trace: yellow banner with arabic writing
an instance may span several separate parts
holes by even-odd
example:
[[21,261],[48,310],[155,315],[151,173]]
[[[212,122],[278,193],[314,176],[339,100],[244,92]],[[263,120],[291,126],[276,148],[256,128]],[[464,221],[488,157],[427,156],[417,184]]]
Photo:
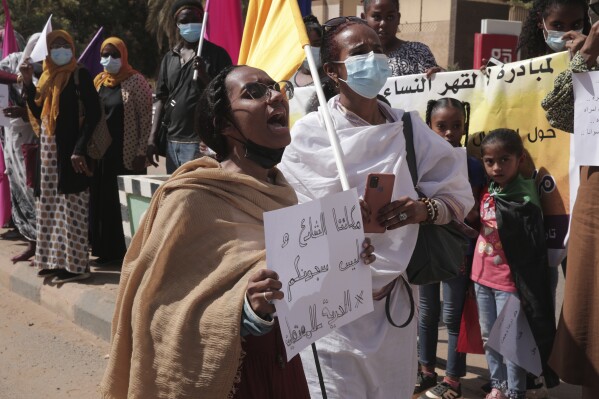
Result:
[[[553,83],[558,74],[567,68],[569,53],[565,52],[486,69],[487,75],[477,70],[449,72],[437,74],[429,81],[423,74],[389,78],[381,92],[394,107],[418,112],[424,118],[428,100],[451,97],[470,103],[471,109],[468,149],[471,155],[480,156],[480,142],[486,132],[498,128],[509,128],[519,131],[528,154],[527,172],[536,179],[543,207],[547,232],[548,244],[554,250],[552,258],[557,259],[568,229],[569,195],[569,153],[570,139],[569,134],[551,127],[540,104],[547,93],[553,89]],[[313,89],[302,88],[297,90],[291,105],[291,120],[294,121],[304,115],[314,93]]]

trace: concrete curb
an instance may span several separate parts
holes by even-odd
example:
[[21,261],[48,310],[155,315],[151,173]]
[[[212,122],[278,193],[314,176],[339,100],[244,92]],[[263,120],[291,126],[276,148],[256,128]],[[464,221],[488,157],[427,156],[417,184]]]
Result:
[[76,324],[108,342],[110,341],[112,316],[114,312],[116,293],[118,286],[119,271],[115,268],[109,269],[102,269],[92,268],[92,278],[83,281],[57,285],[50,282],[51,278],[44,279],[37,277],[37,269],[30,266],[28,262],[11,263],[10,258],[23,250],[23,242],[0,240],[0,283],[7,289],[38,304]]

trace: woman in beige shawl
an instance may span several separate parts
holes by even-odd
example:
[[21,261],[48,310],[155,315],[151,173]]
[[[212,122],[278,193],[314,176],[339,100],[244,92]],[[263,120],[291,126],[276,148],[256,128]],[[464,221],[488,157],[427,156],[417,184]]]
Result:
[[[296,204],[297,200],[293,190],[275,167],[290,139],[288,124],[288,99],[293,93],[291,85],[277,84],[263,71],[248,67],[231,67],[220,73],[207,88],[197,107],[197,126],[203,142],[215,151],[221,163],[206,157],[186,163],[155,193],[150,208],[125,257],[113,323],[110,361],[101,386],[103,398],[310,398],[299,355],[287,362],[271,299],[282,299],[281,284],[275,272],[265,269],[265,251],[263,213]],[[366,243],[363,258],[366,265],[374,260],[372,247]]]

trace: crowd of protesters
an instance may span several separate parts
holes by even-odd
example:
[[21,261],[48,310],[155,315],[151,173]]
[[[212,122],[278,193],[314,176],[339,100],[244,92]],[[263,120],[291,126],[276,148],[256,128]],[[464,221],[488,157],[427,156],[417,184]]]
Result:
[[[289,81],[276,82],[264,71],[246,66],[234,66],[226,50],[206,40],[201,57],[196,54],[204,13],[200,0],[177,0],[168,12],[178,28],[178,43],[163,58],[157,78],[154,109],[149,81],[130,64],[126,43],[118,37],[107,38],[99,48],[103,71],[95,77],[76,61],[75,45],[69,33],[58,29],[45,36],[48,56],[40,63],[29,58],[41,34],[32,34],[23,50],[0,60],[0,70],[19,77],[9,83],[10,106],[2,110],[11,123],[3,128],[2,153],[11,194],[0,207],[10,201],[12,230],[4,232],[1,239],[23,239],[28,246],[11,261],[31,263],[39,277],[60,284],[91,278],[90,264],[122,266],[112,332],[110,360],[100,388],[104,397],[319,398],[325,389],[328,398],[379,398],[462,399],[461,379],[466,373],[466,354],[457,350],[464,304],[469,296],[476,299],[481,337],[486,344],[495,321],[512,296],[520,300],[539,351],[543,372],[537,377],[489,346],[484,347],[490,382],[482,387],[488,399],[541,399],[562,380],[582,387],[583,399],[595,398],[599,388],[599,342],[593,329],[598,314],[594,292],[599,280],[599,209],[593,195],[599,193],[598,166],[580,168],[581,183],[571,217],[565,297],[559,323],[555,318],[558,265],[549,264],[539,194],[523,165],[527,155],[515,126],[497,126],[482,139],[479,157],[464,157],[468,134],[471,104],[447,97],[429,101],[425,118],[391,107],[380,93],[388,77],[415,74],[433,75],[443,71],[426,44],[401,40],[397,34],[401,16],[399,0],[364,0],[362,16],[335,17],[321,25],[313,15],[303,19],[327,102],[344,153],[349,183],[363,193],[368,173],[387,172],[397,176],[392,199],[377,215],[361,200],[363,220],[375,219],[385,232],[367,235],[359,258],[372,272],[374,311],[318,340],[318,364],[310,347],[287,362],[273,302],[284,297],[278,274],[266,269],[263,212],[307,202],[341,190],[338,172],[329,165],[334,153],[315,97],[308,104],[309,113],[289,128],[289,103],[295,88],[314,84],[307,59]],[[571,62],[542,103],[550,125],[572,133],[574,112],[572,74],[596,69],[599,53],[599,0],[535,0],[518,42],[525,59],[570,50]],[[419,287],[403,278],[417,239],[419,224],[445,225],[456,221],[475,230],[458,276]],[[157,166],[162,155],[171,178],[158,189],[128,250],[125,245],[117,180],[119,175],[144,175],[148,166]],[[448,353],[443,380],[437,374],[438,321],[448,326]],[[91,138],[104,127],[111,139],[100,159],[90,156]],[[415,297],[419,310],[414,320],[410,316]],[[417,171],[405,155],[414,152]],[[408,319],[403,329],[390,322]]]

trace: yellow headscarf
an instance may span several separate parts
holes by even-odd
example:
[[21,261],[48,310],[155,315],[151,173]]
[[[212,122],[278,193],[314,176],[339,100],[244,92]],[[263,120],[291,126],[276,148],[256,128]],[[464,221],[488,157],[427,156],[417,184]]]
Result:
[[[48,34],[46,38],[48,50],[48,55],[44,61],[43,72],[39,80],[35,100],[37,105],[42,107],[41,116],[41,122],[45,129],[47,134],[51,136],[55,134],[56,121],[59,114],[59,106],[60,94],[66,86],[72,73],[77,69],[77,63],[75,57],[75,51],[73,39],[66,31],[60,30],[56,30]],[[57,38],[63,38],[70,46],[73,53],[73,57],[70,62],[62,66],[57,66],[52,60],[50,54],[50,46]]]
[[101,46],[101,51],[104,49],[106,45],[111,44],[117,48],[121,55],[121,68],[117,74],[112,74],[105,71],[98,74],[94,80],[94,84],[97,90],[103,85],[107,87],[116,87],[123,81],[127,79],[131,76],[139,72],[133,69],[128,62],[128,52],[125,43],[120,39],[116,37],[110,37],[103,42]]

